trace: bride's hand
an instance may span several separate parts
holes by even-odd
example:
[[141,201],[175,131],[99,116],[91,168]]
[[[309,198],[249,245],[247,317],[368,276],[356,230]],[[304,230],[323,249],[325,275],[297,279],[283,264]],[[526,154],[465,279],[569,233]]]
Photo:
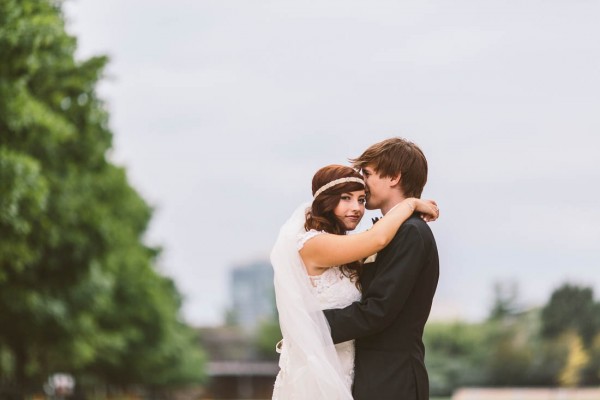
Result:
[[436,202],[433,200],[428,200],[418,199],[414,199],[415,212],[416,211],[421,213],[421,218],[426,222],[431,222],[437,220],[439,216],[439,209]]

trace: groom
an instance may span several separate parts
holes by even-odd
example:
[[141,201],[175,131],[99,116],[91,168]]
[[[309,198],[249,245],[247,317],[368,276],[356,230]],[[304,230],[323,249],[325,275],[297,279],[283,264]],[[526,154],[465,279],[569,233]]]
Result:
[[[373,264],[365,264],[360,281],[362,288],[362,300],[342,309],[329,309],[324,312],[331,328],[331,334],[335,344],[356,338],[355,374],[353,393],[354,400],[384,400],[388,399],[411,400],[429,400],[429,383],[424,361],[423,329],[428,318],[439,275],[439,262],[435,240],[429,226],[415,214],[402,225],[389,245],[378,253]],[[359,157],[351,161],[354,167],[361,170],[366,184],[368,209],[380,209],[384,215],[393,207],[407,197],[420,197],[427,178],[427,162],[421,150],[415,144],[400,138],[391,138],[371,146]]]

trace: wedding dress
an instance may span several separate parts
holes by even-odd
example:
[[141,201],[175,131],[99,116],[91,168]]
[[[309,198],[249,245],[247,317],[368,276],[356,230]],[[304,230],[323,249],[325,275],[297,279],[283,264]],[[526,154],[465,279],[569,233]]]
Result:
[[324,232],[312,230],[307,232],[303,229],[307,205],[302,205],[292,216],[281,229],[278,239],[271,254],[271,259],[275,273],[274,279],[278,312],[283,338],[279,363],[280,371],[276,378],[272,400],[352,400],[351,389],[354,373],[354,340],[334,345],[331,338],[328,324],[321,309],[342,308],[360,299],[361,295],[352,280],[343,274],[339,267],[328,268],[321,276],[308,276],[298,252],[308,240]]

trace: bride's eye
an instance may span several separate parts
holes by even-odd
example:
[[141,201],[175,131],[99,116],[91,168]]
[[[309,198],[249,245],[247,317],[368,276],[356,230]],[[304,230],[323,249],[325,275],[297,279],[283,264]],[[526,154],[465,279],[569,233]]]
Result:
[[366,203],[366,198],[360,198],[359,201],[359,203],[364,204]]
[[341,200],[349,200],[351,199],[350,196],[346,195],[342,195],[341,198]]

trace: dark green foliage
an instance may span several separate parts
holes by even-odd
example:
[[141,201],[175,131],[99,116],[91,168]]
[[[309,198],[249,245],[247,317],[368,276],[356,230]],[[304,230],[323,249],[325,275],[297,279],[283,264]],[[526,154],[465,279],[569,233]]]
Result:
[[600,305],[594,301],[592,288],[574,286],[566,284],[556,290],[552,295],[549,302],[542,311],[542,336],[549,338],[553,338],[558,336],[566,330],[571,329],[577,332],[583,339],[586,344],[590,344],[595,336],[600,330]]
[[[430,375],[431,390],[434,395],[447,395],[460,386],[557,386],[566,384],[563,377],[566,371],[571,371],[581,378],[578,385],[600,385],[600,327],[597,323],[599,305],[594,301],[592,289],[565,284],[553,292],[549,301],[541,310],[518,311],[516,290],[503,290],[497,285],[495,289],[496,297],[490,319],[481,323],[427,323],[424,338],[427,350],[426,361]],[[568,362],[573,357],[590,360],[582,367],[576,367]],[[584,346],[577,355],[573,353],[573,343],[580,338]]]
[[282,339],[282,335],[278,321],[275,320],[271,321],[263,321],[260,325],[257,330],[255,342],[257,352],[260,356],[262,358],[266,360],[278,360],[279,355],[275,350],[275,344]]
[[485,380],[485,369],[481,367],[485,362],[488,352],[486,345],[486,338],[488,334],[486,327],[478,324],[470,324],[458,321],[449,323],[431,323],[427,324],[424,336],[424,341],[426,348],[426,362],[430,377],[431,393],[445,395],[451,393],[453,389],[463,386],[476,385]]
[[[428,369],[432,396],[448,396],[459,387],[472,386],[494,387],[513,386],[562,386],[560,378],[567,367],[574,335],[571,325],[565,324],[555,337],[549,338],[542,335],[543,323],[543,313],[539,308],[520,312],[514,284],[507,290],[499,291],[497,285],[495,292],[497,297],[493,307],[492,317],[486,321],[477,323],[469,323],[460,321],[450,322],[429,322],[426,326],[423,339],[426,347],[426,364]],[[582,369],[580,385],[600,385],[600,330],[596,330],[591,344],[583,349],[591,361]],[[258,330],[257,347],[266,358],[277,358],[273,345],[282,337],[276,321],[264,322]],[[549,302],[542,310],[547,310],[568,286],[570,292],[592,294],[590,289],[566,285],[554,292]],[[594,303],[593,296],[586,298]]]
[[151,218],[151,209],[129,184],[124,170],[111,164],[105,157],[111,146],[112,134],[108,127],[108,113],[96,93],[96,84],[102,77],[107,57],[95,57],[81,62],[73,58],[77,40],[66,33],[59,2],[47,0],[2,0],[0,6],[0,161],[0,380],[38,387],[50,373],[62,371],[72,372],[84,381],[161,386],[198,382],[202,379],[203,358],[192,330],[179,321],[180,297],[172,281],[157,274],[153,267],[158,250],[144,245],[141,239]]
[[[581,378],[578,384],[582,386],[600,386],[600,326],[596,324],[599,304],[594,301],[592,289],[566,284],[556,290],[543,308],[524,311],[518,300],[517,289],[514,284],[499,284],[494,286],[495,300],[489,317],[485,322],[469,323],[460,321],[448,322],[429,322],[426,326],[423,339],[426,347],[426,359],[432,396],[450,396],[455,389],[466,386],[483,387],[525,386],[560,386],[565,384],[561,379],[565,372],[576,367],[569,366],[569,359],[573,350],[573,341],[580,337],[582,343],[586,343],[579,356],[589,359],[588,363],[575,373]],[[257,348],[266,358],[278,358],[273,346],[282,336],[276,321],[262,323],[258,331]],[[583,339],[585,334],[592,338],[586,342]]]

